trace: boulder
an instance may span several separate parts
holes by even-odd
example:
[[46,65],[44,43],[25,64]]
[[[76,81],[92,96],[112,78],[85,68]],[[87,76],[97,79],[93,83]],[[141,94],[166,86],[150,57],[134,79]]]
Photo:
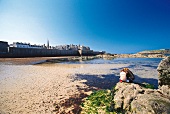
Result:
[[170,86],[170,56],[167,57],[160,62],[157,68],[157,70],[159,73],[158,78],[158,82],[159,86],[166,85]]
[[161,86],[158,90],[159,91],[165,95],[169,97],[170,100],[170,86],[166,85]]
[[121,111],[128,114],[139,114],[137,113],[144,114],[148,114],[146,113],[155,114],[170,114],[170,100],[169,93],[165,92],[165,94],[164,95],[164,90],[168,88],[164,87],[161,89],[155,90],[157,89],[148,89],[141,86],[137,84],[131,83],[120,82],[116,84],[115,90],[114,101],[115,105],[114,106],[115,110]]

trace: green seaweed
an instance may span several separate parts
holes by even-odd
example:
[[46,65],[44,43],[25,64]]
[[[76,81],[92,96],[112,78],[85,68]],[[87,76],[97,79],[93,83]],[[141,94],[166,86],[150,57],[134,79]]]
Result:
[[115,114],[124,112],[121,110],[115,110],[114,107],[114,101],[113,101],[116,89],[115,91],[115,87],[114,86],[112,90],[103,90],[95,91],[84,100],[86,101],[82,104],[81,105],[82,110],[81,113],[84,114],[97,114],[103,112],[101,113],[111,114]]
[[143,87],[150,89],[154,89],[155,88],[154,85],[150,84],[145,84],[145,86]]

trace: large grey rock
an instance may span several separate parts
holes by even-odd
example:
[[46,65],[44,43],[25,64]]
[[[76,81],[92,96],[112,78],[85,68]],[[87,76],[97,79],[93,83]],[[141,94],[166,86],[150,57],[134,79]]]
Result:
[[135,114],[170,114],[170,100],[169,93],[163,93],[164,89],[168,89],[165,87],[163,88],[159,90],[160,89],[156,90],[152,89],[147,89],[138,85],[138,84],[131,83],[127,83],[121,82],[123,83],[118,82],[115,88],[116,92],[115,93],[114,100],[115,106],[113,107],[117,110],[122,110],[126,112],[124,113]]
[[169,85],[170,87],[170,56],[167,57],[160,62],[158,66],[157,70],[159,73],[158,78],[158,82],[159,86],[165,85]]

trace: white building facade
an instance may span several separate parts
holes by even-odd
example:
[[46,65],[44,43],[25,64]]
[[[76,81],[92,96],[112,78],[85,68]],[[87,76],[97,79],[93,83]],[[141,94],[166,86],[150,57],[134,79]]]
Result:
[[10,47],[23,48],[34,48],[38,49],[36,48],[40,49],[44,49],[45,47],[42,45],[35,45],[37,44],[32,45],[29,43],[23,43],[17,42],[13,42],[13,44],[10,44]]

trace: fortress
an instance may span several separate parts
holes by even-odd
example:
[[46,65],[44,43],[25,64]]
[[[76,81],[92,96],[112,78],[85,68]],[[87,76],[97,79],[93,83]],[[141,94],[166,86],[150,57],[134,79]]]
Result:
[[91,47],[77,45],[73,45],[73,44],[68,45],[50,46],[49,44],[49,40],[47,40],[47,44],[41,45],[37,45],[35,44],[33,45],[29,43],[12,42],[14,43],[12,44],[8,44],[8,42],[2,41],[0,41],[0,56],[1,58],[14,57],[46,57],[63,56],[88,56],[102,54],[106,53],[103,51],[94,51],[89,48]]

